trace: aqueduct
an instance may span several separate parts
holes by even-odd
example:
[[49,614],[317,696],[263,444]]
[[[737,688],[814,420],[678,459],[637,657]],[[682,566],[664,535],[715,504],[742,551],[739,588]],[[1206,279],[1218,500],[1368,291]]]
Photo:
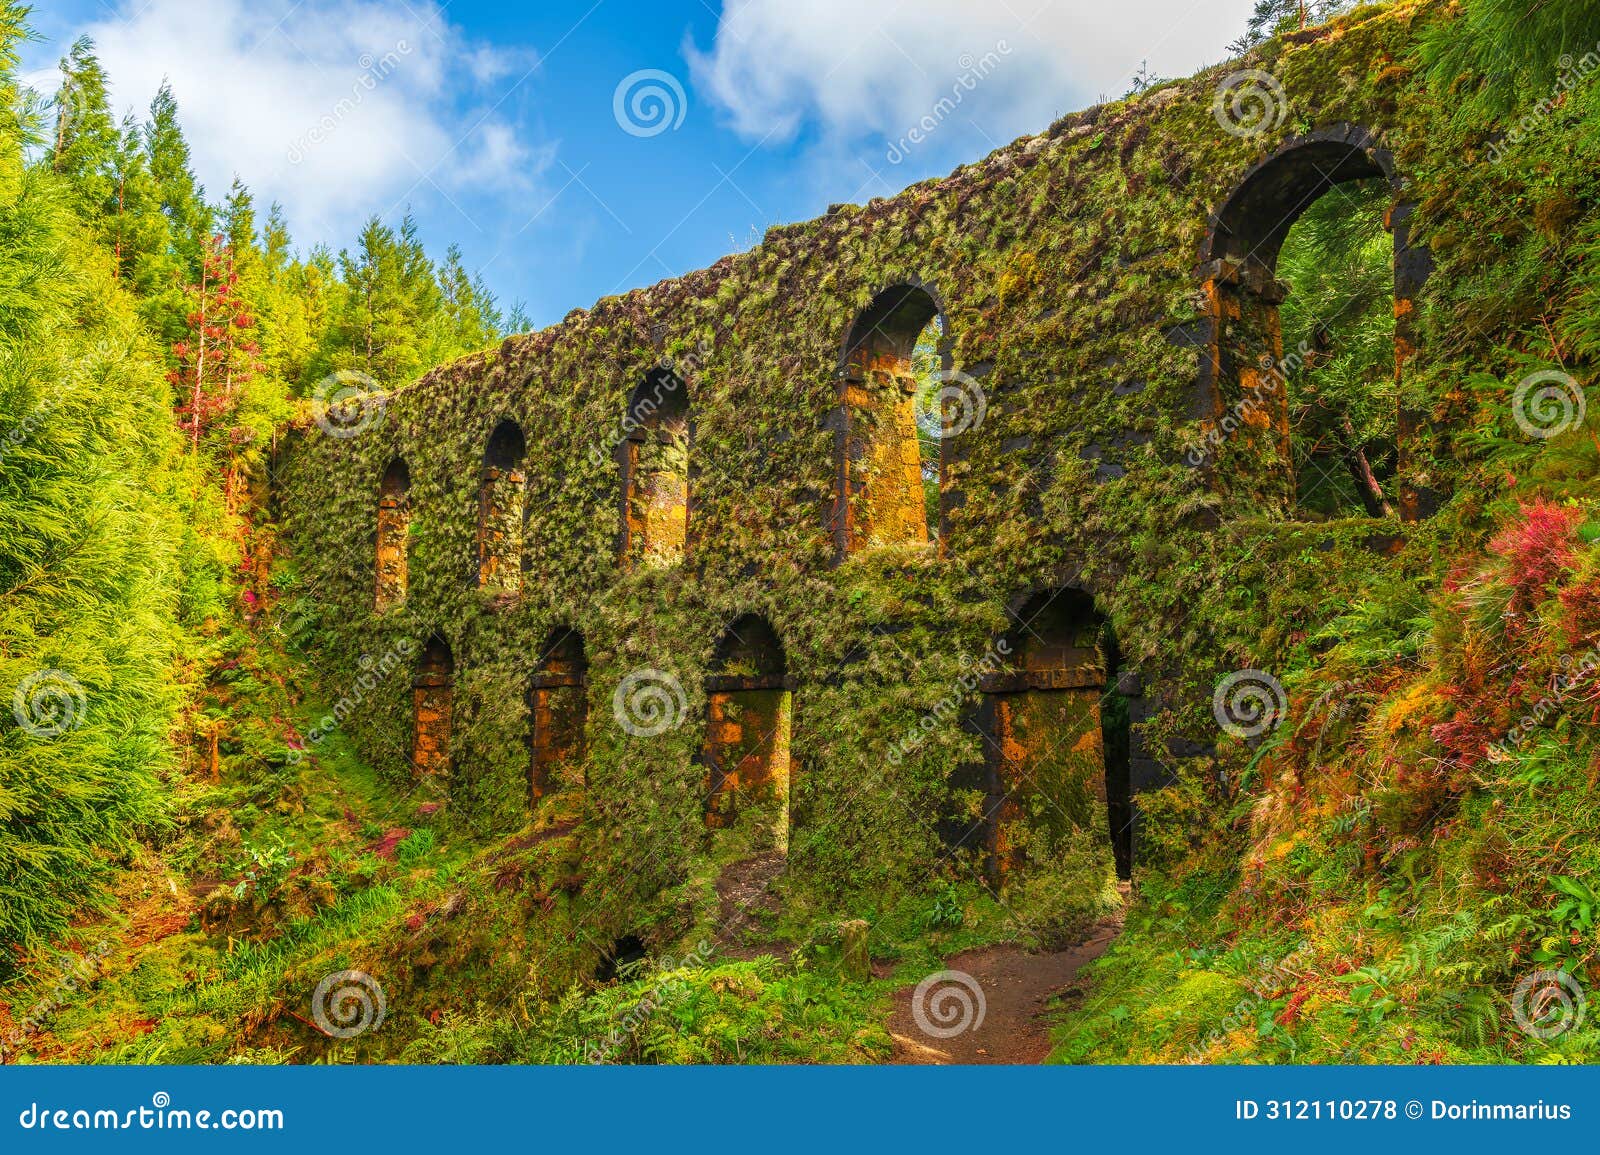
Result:
[[[1447,166],[1405,114],[1407,20],[1370,12],[1289,41],[1270,66],[1282,108],[1249,132],[1218,115],[1227,68],[1075,115],[941,179],[767,233],[763,243],[698,272],[611,298],[372,401],[382,418],[351,438],[306,431],[288,454],[285,505],[305,580],[335,641],[325,675],[335,684],[400,637],[419,642],[415,684],[384,686],[347,726],[381,769],[432,780],[461,820],[481,830],[514,829],[543,807],[567,806],[586,829],[585,870],[624,872],[643,893],[676,877],[699,841],[756,814],[797,870],[826,890],[869,887],[950,861],[1001,872],[1086,837],[1128,869],[1136,798],[1207,754],[1219,735],[1209,696],[1238,630],[1202,615],[1179,577],[1198,558],[1224,564],[1228,528],[1248,526],[1257,550],[1363,549],[1392,540],[1439,500],[1428,413],[1414,404],[1397,418],[1401,516],[1308,525],[1293,510],[1276,256],[1297,216],[1335,185],[1379,176],[1391,184],[1397,375],[1416,365],[1428,252],[1419,242],[1406,156],[1431,172]],[[919,428],[913,361],[920,338],[934,350],[944,390],[938,436]]]

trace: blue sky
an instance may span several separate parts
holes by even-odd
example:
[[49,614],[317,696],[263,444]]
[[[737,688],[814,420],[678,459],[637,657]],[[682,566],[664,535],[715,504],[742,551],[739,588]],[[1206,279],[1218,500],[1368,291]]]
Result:
[[199,177],[218,200],[236,172],[263,200],[283,202],[298,246],[347,244],[371,212],[393,223],[409,208],[435,255],[454,240],[505,305],[519,299],[539,326],[603,296],[698,268],[755,243],[769,225],[817,216],[833,201],[860,202],[950,170],[1101,96],[1119,97],[1143,62],[1160,75],[1183,75],[1221,59],[1246,22],[1251,0],[817,0],[611,0],[509,4],[473,0],[57,0],[32,16],[42,40],[24,52],[25,78],[51,91],[54,63],[77,34],[92,34],[111,76],[115,108],[142,112],[163,76],[173,85]]

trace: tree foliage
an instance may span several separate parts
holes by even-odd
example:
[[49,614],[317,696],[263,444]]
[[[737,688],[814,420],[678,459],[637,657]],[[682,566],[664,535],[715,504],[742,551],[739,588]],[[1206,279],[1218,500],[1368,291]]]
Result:
[[253,604],[252,573],[268,451],[292,404],[330,370],[356,367],[392,387],[410,382],[432,365],[499,340],[502,317],[492,296],[453,248],[435,265],[409,216],[395,229],[370,220],[352,252],[296,254],[279,205],[260,224],[250,190],[236,178],[221,203],[212,203],[196,178],[177,100],[163,84],[143,119],[114,120],[108,101],[109,80],[87,37],[73,43],[60,63],[60,88],[46,109],[21,99],[16,46],[28,35],[26,7],[0,0],[0,108],[17,111],[0,122],[0,971],[98,897],[106,868],[163,820],[173,775],[181,772],[202,727],[186,718],[195,690],[211,677],[227,625]]

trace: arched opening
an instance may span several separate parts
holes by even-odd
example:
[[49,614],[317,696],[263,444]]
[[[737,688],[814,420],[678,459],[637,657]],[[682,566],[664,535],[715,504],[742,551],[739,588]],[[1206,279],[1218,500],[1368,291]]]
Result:
[[518,424],[508,419],[498,423],[489,440],[481,473],[478,528],[478,586],[484,589],[512,595],[521,589],[525,475],[524,471],[525,441]]
[[1088,595],[1075,589],[1051,589],[1032,594],[1013,615],[1013,626],[1003,640],[1004,669],[984,677],[977,726],[985,741],[984,796],[980,821],[963,836],[981,840],[990,877],[997,885],[1032,861],[1047,862],[1070,832],[1087,831],[1109,838],[1120,874],[1126,877],[1131,866],[1133,812],[1130,790],[1130,710],[1116,688],[1117,648],[1108,626]]
[[836,498],[832,521],[839,556],[878,546],[921,544],[937,538],[941,524],[942,441],[946,430],[944,377],[947,334],[935,300],[920,286],[901,285],[883,291],[857,319],[848,336],[841,375],[840,408],[837,424]]
[[584,781],[583,765],[587,708],[587,661],[583,637],[576,629],[558,628],[547,640],[533,678],[529,696],[530,734],[530,798],[535,805],[546,793],[583,789]]
[[1429,501],[1411,484],[1398,483],[1407,472],[1408,442],[1419,423],[1400,406],[1400,382],[1414,352],[1413,303],[1431,266],[1427,251],[1410,245],[1410,210],[1389,153],[1362,128],[1339,126],[1296,139],[1251,172],[1212,219],[1202,269],[1215,335],[1203,368],[1213,387],[1216,421],[1224,431],[1258,439],[1280,467],[1260,481],[1261,496],[1304,517],[1419,515]]
[[692,435],[687,383],[669,368],[658,368],[645,375],[630,398],[624,424],[628,434],[621,447],[623,508],[621,552],[625,565],[667,566],[682,560],[687,547],[689,508],[689,466]]
[[450,752],[454,661],[450,648],[442,638],[434,636],[428,642],[418,663],[413,682],[413,708],[414,734],[412,754],[413,775],[418,779],[447,778],[450,764]]
[[791,778],[791,703],[783,645],[769,623],[759,616],[747,614],[737,619],[718,642],[707,679],[707,727],[702,754],[706,768],[706,824],[712,828],[730,827],[743,816],[753,816],[757,833],[770,834],[774,849],[787,851]]
[[388,467],[381,481],[378,508],[376,543],[376,576],[375,609],[381,612],[404,601],[408,587],[408,557],[407,553],[410,519],[409,491],[410,485],[409,471],[404,461],[397,458]]
[[633,969],[648,957],[644,941],[637,934],[626,934],[617,939],[596,965],[594,976],[596,982],[609,983],[632,973]]

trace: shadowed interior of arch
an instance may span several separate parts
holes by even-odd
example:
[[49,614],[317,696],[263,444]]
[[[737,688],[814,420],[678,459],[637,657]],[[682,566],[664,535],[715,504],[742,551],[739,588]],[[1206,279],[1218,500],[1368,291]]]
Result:
[[581,790],[585,784],[583,764],[587,715],[588,663],[583,635],[574,628],[560,627],[548,637],[529,690],[530,798],[536,804],[547,792]]
[[758,847],[770,839],[771,849],[787,851],[791,781],[791,695],[787,685],[787,663],[783,644],[765,618],[747,613],[733,622],[718,641],[707,679],[707,727],[701,755],[706,768],[706,824],[713,829],[731,826],[742,818],[753,822]]
[[1397,337],[1396,316],[1409,307],[1396,293],[1400,240],[1390,238],[1396,192],[1394,179],[1374,149],[1343,139],[1314,140],[1291,147],[1253,171],[1217,214],[1208,246],[1219,325],[1216,368],[1219,408],[1239,407],[1245,426],[1268,432],[1293,486],[1281,495],[1302,517],[1389,516],[1396,510],[1391,486],[1399,458],[1398,378],[1409,350]]
[[405,600],[408,587],[408,544],[411,513],[409,499],[410,478],[408,469],[403,459],[397,458],[387,468],[380,484],[376,536],[376,576],[375,609],[380,612]]
[[835,524],[843,554],[883,545],[923,544],[938,536],[941,522],[942,414],[939,379],[947,333],[936,303],[926,291],[910,284],[885,289],[858,317],[847,339],[841,390],[840,446]]
[[418,779],[447,778],[450,762],[454,660],[450,647],[441,637],[434,636],[429,639],[418,662],[413,682],[413,733],[412,764],[413,776]]
[[519,592],[522,579],[522,545],[525,511],[525,439],[519,426],[508,418],[496,426],[488,442],[481,473],[477,538],[479,562],[477,577],[479,588],[509,594]]
[[644,375],[629,400],[625,424],[628,434],[622,445],[623,497],[622,555],[626,564],[669,565],[684,558],[688,538],[691,425],[687,383],[669,368],[657,368]]
[[1068,845],[1108,844],[1120,875],[1127,878],[1131,867],[1134,819],[1129,778],[1129,709],[1117,687],[1118,652],[1112,632],[1089,595],[1074,589],[1048,589],[1032,594],[1015,614],[1014,625],[1003,638],[1004,666],[980,680],[982,694],[973,725],[983,742],[983,762],[958,769],[951,785],[977,796],[978,814],[949,832],[957,848],[979,849],[990,885],[1004,886],[1010,877],[1031,868],[1048,868]]

